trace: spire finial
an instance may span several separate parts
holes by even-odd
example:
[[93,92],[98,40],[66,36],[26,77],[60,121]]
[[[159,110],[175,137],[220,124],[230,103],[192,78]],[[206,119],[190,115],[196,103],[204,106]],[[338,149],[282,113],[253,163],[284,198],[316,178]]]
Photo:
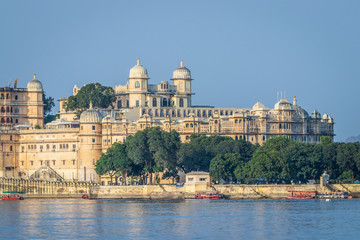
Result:
[[89,109],[93,109],[93,105],[91,100],[90,99]]
[[36,77],[36,74],[34,72],[34,76],[33,78],[35,81]]
[[137,61],[137,65],[140,65],[140,59],[138,57]]
[[181,59],[181,61],[180,66],[183,67],[183,59]]

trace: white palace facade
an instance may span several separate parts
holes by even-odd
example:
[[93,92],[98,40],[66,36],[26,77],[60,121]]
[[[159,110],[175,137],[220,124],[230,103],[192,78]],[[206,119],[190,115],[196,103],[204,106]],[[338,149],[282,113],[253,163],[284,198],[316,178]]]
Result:
[[[115,142],[124,142],[128,136],[148,127],[158,126],[166,131],[177,130],[183,142],[189,141],[191,134],[198,134],[228,136],[236,140],[244,140],[256,144],[263,144],[266,140],[276,136],[283,136],[296,141],[312,143],[319,143],[322,136],[334,137],[334,122],[331,116],[325,113],[321,115],[316,109],[310,114],[298,105],[295,96],[292,103],[285,99],[280,99],[273,108],[268,108],[258,101],[252,108],[222,108],[193,106],[191,99],[193,94],[191,86],[193,81],[190,70],[184,66],[182,60],[179,67],[173,71],[172,84],[167,81],[162,81],[158,84],[150,84],[147,69],[138,63],[130,70],[128,82],[124,85],[119,85],[114,87],[116,102],[112,108],[104,109],[90,108],[82,113],[78,120],[74,112],[66,112],[67,98],[60,99],[59,119],[45,125],[43,115],[42,84],[35,77],[28,83],[27,88],[9,87],[0,88],[0,130],[1,156],[0,177],[89,181],[100,181],[95,172],[95,164],[101,154]],[[77,94],[80,89],[75,85],[73,89],[73,95]]]

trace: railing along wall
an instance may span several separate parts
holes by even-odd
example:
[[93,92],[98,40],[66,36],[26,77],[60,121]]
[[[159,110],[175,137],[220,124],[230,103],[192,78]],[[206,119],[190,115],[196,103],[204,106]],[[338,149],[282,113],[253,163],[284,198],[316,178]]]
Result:
[[99,183],[83,182],[62,182],[42,180],[15,179],[11,178],[8,178],[0,177],[0,192],[24,192],[27,196],[50,197],[69,197],[73,196],[76,197],[82,194],[89,194],[91,187],[99,186]]

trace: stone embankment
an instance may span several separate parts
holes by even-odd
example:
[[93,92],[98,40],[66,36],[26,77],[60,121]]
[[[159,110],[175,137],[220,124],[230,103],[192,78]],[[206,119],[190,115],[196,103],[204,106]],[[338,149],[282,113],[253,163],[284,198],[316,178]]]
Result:
[[90,188],[94,187],[99,186],[99,184],[86,182],[62,182],[39,180],[11,179],[10,178],[0,178],[0,192],[24,192],[26,198],[32,197],[35,198],[72,198],[70,197],[76,198],[80,197],[84,194],[88,194],[90,192]]
[[[25,192],[25,198],[42,198],[46,197],[57,198],[67,198],[72,197],[76,198],[80,197],[84,194],[87,194],[94,199],[174,199],[195,198],[195,192],[184,187],[177,187],[174,185],[143,185],[121,186],[100,186],[99,184],[84,182],[63,182],[24,180],[18,179],[0,178],[0,192]],[[215,185],[207,190],[216,190],[223,194],[230,199],[250,199],[273,198],[285,198],[289,195],[288,191],[316,191],[324,193],[334,191],[341,191],[346,192],[355,197],[360,197],[360,184],[332,184],[328,186],[312,185]]]

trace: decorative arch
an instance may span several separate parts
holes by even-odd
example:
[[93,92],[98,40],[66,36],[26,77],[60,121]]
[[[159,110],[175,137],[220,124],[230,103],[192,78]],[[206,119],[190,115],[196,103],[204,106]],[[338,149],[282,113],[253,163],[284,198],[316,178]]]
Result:
[[153,98],[152,102],[152,106],[155,107],[157,107],[157,99],[155,98]]
[[135,84],[135,88],[140,88],[140,84],[139,81],[136,81]]
[[162,101],[162,105],[163,107],[167,107],[168,102],[166,98],[163,98]]

